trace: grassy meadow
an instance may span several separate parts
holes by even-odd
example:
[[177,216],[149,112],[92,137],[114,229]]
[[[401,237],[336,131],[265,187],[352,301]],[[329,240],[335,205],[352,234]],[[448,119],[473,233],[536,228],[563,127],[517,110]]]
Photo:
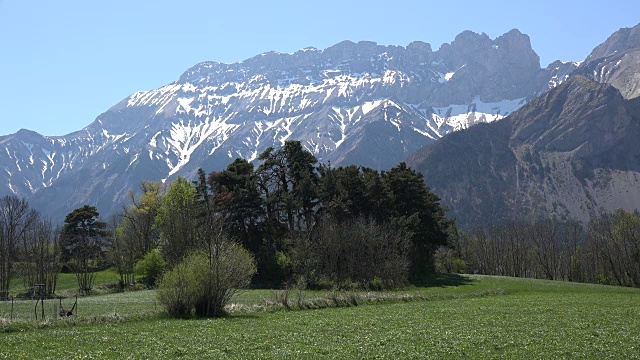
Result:
[[[64,297],[71,296],[75,294],[78,287],[76,276],[72,273],[59,273],[56,287],[57,291],[57,294]],[[95,273],[94,285],[98,287],[117,283],[120,278],[115,268],[108,268],[108,269]],[[10,295],[17,295],[26,291],[23,280],[20,278],[13,278],[11,282],[10,291]]]
[[[22,321],[0,324],[0,358],[303,358],[541,358],[640,358],[640,289],[526,279],[484,276],[447,276],[442,279],[439,286],[372,295],[367,293],[331,294],[310,291],[290,294],[290,302],[294,304],[301,298],[308,303],[325,304],[326,308],[290,312],[281,306],[283,293],[270,290],[249,290],[239,293],[233,300],[230,316],[220,319],[169,319],[162,316],[152,291],[129,292],[81,298],[79,302],[79,317],[66,320],[47,320],[43,323]],[[340,304],[344,307],[331,307],[332,300],[341,296],[358,300]],[[3,303],[0,313],[7,307]]]

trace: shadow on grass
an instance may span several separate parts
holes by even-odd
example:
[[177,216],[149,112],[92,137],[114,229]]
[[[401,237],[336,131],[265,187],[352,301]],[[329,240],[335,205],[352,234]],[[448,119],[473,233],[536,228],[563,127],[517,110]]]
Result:
[[463,275],[455,274],[450,274],[436,273],[422,279],[415,280],[412,282],[415,286],[424,287],[443,287],[460,286],[469,285],[473,284],[476,280]]

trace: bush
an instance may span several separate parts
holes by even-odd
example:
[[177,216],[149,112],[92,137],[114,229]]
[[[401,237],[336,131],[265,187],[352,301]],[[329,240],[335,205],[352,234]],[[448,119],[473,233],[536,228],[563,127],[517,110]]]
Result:
[[256,271],[255,261],[252,255],[240,245],[232,241],[225,240],[215,244],[208,250],[198,250],[189,255],[173,269],[164,275],[159,283],[158,297],[169,316],[180,317],[187,316],[194,312],[200,316],[211,316],[216,317],[224,315],[224,307],[230,300],[237,289],[247,287]]
[[198,286],[198,282],[192,267],[189,262],[185,261],[178,264],[170,271],[164,274],[160,279],[157,294],[158,299],[163,306],[168,315],[175,317],[185,317],[190,315],[194,306],[194,299],[193,295]]
[[459,274],[467,272],[467,266],[465,261],[457,257],[456,256],[454,250],[446,247],[441,247],[436,250],[434,255],[435,259],[435,270],[440,273],[454,273]]
[[147,285],[151,286],[155,286],[157,281],[160,277],[164,271],[166,267],[166,263],[159,250],[157,249],[153,249],[145,255],[143,259],[136,263],[135,268],[135,274],[142,276],[143,280]]

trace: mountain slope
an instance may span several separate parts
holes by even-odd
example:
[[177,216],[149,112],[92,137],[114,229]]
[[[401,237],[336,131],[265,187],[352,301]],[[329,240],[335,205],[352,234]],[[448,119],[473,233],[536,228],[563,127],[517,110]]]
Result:
[[468,227],[515,216],[569,218],[585,221],[604,209],[624,208],[632,211],[640,207],[640,147],[636,146],[640,134],[640,99],[627,100],[611,85],[598,83],[581,76],[574,76],[559,86],[540,96],[506,118],[495,123],[477,126],[448,136],[431,146],[425,147],[411,157],[409,163],[423,173],[427,182],[449,207],[461,226]]

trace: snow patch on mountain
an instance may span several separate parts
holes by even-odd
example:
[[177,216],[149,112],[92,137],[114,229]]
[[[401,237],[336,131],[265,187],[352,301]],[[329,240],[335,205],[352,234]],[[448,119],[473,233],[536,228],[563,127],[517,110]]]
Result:
[[228,137],[228,133],[239,126],[217,121],[207,121],[200,123],[193,123],[189,121],[180,120],[182,121],[173,124],[170,132],[170,136],[167,140],[178,160],[174,166],[171,162],[167,162],[170,169],[167,178],[178,172],[181,168],[189,162],[192,154],[198,148],[208,139],[213,139],[217,140],[219,145],[223,143]]
[[504,100],[497,102],[483,102],[477,97],[469,104],[455,104],[445,107],[433,107],[432,119],[440,129],[446,126],[451,128],[454,131],[458,131],[481,122],[488,123],[504,118],[521,107],[526,103],[526,98],[522,98],[510,100]]
[[361,107],[363,114],[364,115],[368,114],[371,111],[379,106],[383,101],[384,100],[375,100],[373,101],[365,102]]

